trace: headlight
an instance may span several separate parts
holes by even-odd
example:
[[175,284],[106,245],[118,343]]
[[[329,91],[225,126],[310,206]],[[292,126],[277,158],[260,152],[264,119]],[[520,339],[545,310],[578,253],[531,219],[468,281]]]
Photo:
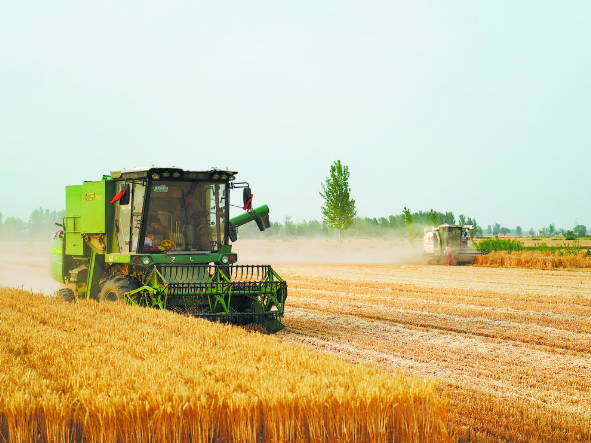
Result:
[[227,256],[223,256],[221,260],[223,264],[227,264],[229,261],[229,257]]
[[160,179],[160,175],[157,173],[153,173],[152,175],[152,179],[156,180]]
[[162,175],[163,178],[168,178],[170,177],[170,173],[168,172],[163,172]]
[[148,257],[144,257],[142,261],[144,265],[149,265],[150,263],[150,258]]

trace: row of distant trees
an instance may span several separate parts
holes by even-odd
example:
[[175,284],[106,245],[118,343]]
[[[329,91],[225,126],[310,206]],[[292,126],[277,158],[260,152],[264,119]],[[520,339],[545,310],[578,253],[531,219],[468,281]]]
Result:
[[[356,217],[351,227],[342,233],[344,238],[365,237],[383,238],[406,237],[411,238],[422,237],[424,227],[433,226],[438,226],[444,223],[451,224],[470,225],[474,226],[476,236],[517,236],[544,237],[561,236],[570,240],[587,236],[587,229],[585,225],[576,225],[572,230],[556,229],[555,224],[536,230],[532,228],[526,231],[519,226],[512,229],[502,227],[498,222],[483,229],[474,219],[461,214],[456,218],[452,212],[422,211],[413,213],[405,207],[402,214],[378,218]],[[241,238],[275,238],[290,237],[309,238],[337,236],[336,230],[332,229],[325,223],[314,220],[310,221],[295,222],[288,215],[283,222],[274,222],[271,229],[260,233],[255,224],[248,224],[241,227],[239,233]]]
[[[401,214],[377,218],[355,217],[351,226],[342,234],[348,237],[406,237],[415,238],[422,235],[423,228],[427,226],[436,226],[444,223],[455,224],[456,218],[453,212],[421,211],[412,213],[406,206]],[[55,223],[61,223],[66,211],[52,211],[41,207],[32,211],[27,223],[19,218],[9,217],[4,220],[0,212],[0,239],[47,239],[60,228]],[[263,235],[267,237],[299,237],[303,238],[328,237],[336,235],[335,229],[330,228],[327,223],[314,220],[310,221],[294,222],[291,217],[287,216],[282,223],[274,222],[270,230],[259,233],[256,224],[252,223],[240,227],[240,237],[254,238]],[[476,224],[476,220],[461,214],[456,221],[460,224],[469,224],[473,225],[478,236],[482,234],[482,228]]]
[[4,219],[2,213],[0,213],[0,239],[8,240],[29,239],[47,239],[60,228],[54,224],[57,222],[61,223],[65,214],[64,210],[58,211],[40,208],[33,210],[29,217],[28,223],[19,218],[11,217]]
[[[405,206],[402,213],[379,218],[355,217],[350,228],[341,234],[345,237],[367,237],[380,238],[403,237],[414,238],[421,237],[424,227],[445,224],[473,225],[477,236],[487,235],[492,236],[523,235],[544,237],[563,236],[568,239],[586,237],[587,227],[578,223],[572,230],[557,229],[553,223],[537,231],[532,228],[526,231],[517,225],[513,230],[496,223],[484,229],[478,225],[475,219],[461,214],[456,218],[453,212],[424,211],[412,212]],[[41,208],[32,211],[27,222],[19,218],[11,217],[4,219],[0,212],[0,239],[47,239],[60,228],[54,223],[61,222],[66,212],[62,210],[58,211]],[[253,222],[241,227],[239,233],[241,238],[279,238],[283,237],[304,238],[331,237],[337,235],[337,231],[329,227],[327,223],[315,220],[298,222],[293,221],[288,215],[282,222],[274,222],[271,229],[261,233]]]
[[532,228],[525,232],[521,226],[516,226],[515,229],[510,229],[506,227],[502,227],[498,222],[493,225],[489,225],[485,231],[487,235],[497,236],[499,235],[503,236],[512,235],[521,236],[525,235],[534,236],[546,237],[559,236],[563,236],[568,239],[581,238],[587,236],[587,226],[578,223],[573,229],[569,230],[561,229],[557,229],[554,224],[552,224],[539,230],[535,230]]
[[[474,226],[476,235],[483,235],[483,230],[477,223],[475,219],[461,214],[456,218],[453,212],[424,211],[412,212],[406,206],[402,213],[379,218],[355,217],[351,226],[342,232],[342,236],[350,238],[355,237],[389,238],[398,237],[407,237],[411,239],[423,236],[423,228],[430,226],[437,226],[443,223],[469,225]],[[298,222],[294,222],[291,217],[287,216],[282,223],[276,222],[272,223],[272,228],[261,233],[255,224],[248,224],[239,228],[239,234],[241,238],[279,238],[288,237],[311,238],[337,236],[337,231],[329,227],[327,223],[315,220]]]

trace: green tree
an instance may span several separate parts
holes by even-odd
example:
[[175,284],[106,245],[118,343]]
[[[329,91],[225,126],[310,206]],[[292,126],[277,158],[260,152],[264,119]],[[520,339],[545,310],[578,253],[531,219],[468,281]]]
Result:
[[510,229],[505,227],[501,227],[503,228],[500,228],[499,232],[500,234],[505,236],[509,234],[510,233]]
[[322,208],[323,221],[331,228],[339,230],[339,245],[342,241],[342,232],[350,228],[354,221],[356,216],[355,200],[350,198],[350,188],[348,183],[349,175],[348,167],[341,164],[341,160],[337,160],[330,168],[330,175],[322,185],[323,192],[319,193],[325,199],[325,204]]
[[564,236],[566,240],[576,240],[576,238],[575,233],[571,230],[567,230],[569,231],[564,232],[563,236]]
[[463,226],[467,224],[466,221],[466,217],[462,214],[461,213],[458,217],[458,224]]
[[390,228],[394,229],[398,229],[402,227],[403,225],[403,216],[399,215],[395,216],[393,215],[388,216]]
[[475,218],[474,219],[470,219],[468,220],[468,224],[473,226],[474,232],[476,236],[483,236],[483,231],[482,227],[479,226]]
[[556,233],[556,229],[554,224],[550,224],[547,231],[550,236],[554,235]]
[[488,225],[487,229],[487,233],[488,235],[492,235],[493,232],[492,227],[491,225]]
[[[579,238],[582,237],[586,236],[586,232],[587,230],[586,226],[578,224],[575,227],[573,230],[574,235]],[[0,215],[0,222],[1,220],[1,213]]]
[[316,220],[313,220],[308,223],[308,227],[310,234],[310,236],[315,237],[317,237],[321,234],[322,226],[320,222]]
[[454,225],[455,223],[455,217],[453,213],[454,212],[446,212],[444,215],[444,223],[446,223],[450,225]]
[[405,225],[406,225],[407,232],[407,236],[410,240],[414,240],[416,237],[416,230],[414,229],[413,220],[413,216],[410,211],[411,210],[406,207],[404,207],[403,212]]
[[291,216],[285,216],[284,224],[285,226],[285,232],[286,236],[295,236],[296,232],[296,227],[292,221],[291,220]]
[[535,236],[535,232],[533,228],[529,228],[531,229],[528,232],[528,233],[531,237]]
[[55,223],[62,223],[66,211],[51,211],[48,209],[43,209],[41,206],[40,208],[33,210],[29,217],[28,226],[30,235],[33,237],[42,238],[46,238],[54,233],[57,229]]
[[8,217],[4,222],[2,228],[2,236],[3,238],[12,240],[21,237],[25,228],[25,223],[19,218],[12,217]]
[[514,229],[516,230],[516,234],[517,236],[521,236],[522,234],[522,228],[519,226],[518,226]]
[[495,223],[493,226],[492,233],[492,235],[497,236],[500,232],[501,227],[499,223]]
[[437,212],[432,209],[429,212],[429,222],[432,226],[436,227],[438,225],[439,217],[437,213]]

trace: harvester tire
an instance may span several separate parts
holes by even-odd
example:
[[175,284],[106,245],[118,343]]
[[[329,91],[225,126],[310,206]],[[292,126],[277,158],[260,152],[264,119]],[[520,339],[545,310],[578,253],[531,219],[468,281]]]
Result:
[[137,289],[139,286],[131,277],[118,274],[111,277],[103,283],[98,299],[100,303],[111,301],[115,301],[124,302],[124,293]]
[[66,288],[61,288],[60,290],[59,288],[57,295],[61,297],[64,301],[69,302],[74,302],[76,299],[75,295],[72,289]]

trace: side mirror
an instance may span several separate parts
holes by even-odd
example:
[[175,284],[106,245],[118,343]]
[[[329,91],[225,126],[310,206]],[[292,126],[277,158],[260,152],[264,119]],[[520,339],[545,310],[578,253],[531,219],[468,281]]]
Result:
[[244,205],[243,209],[248,211],[252,209],[252,194],[250,186],[243,189],[243,201]]
[[122,190],[126,190],[125,191],[119,202],[120,205],[128,205],[130,202],[130,185],[126,183],[122,188]]

